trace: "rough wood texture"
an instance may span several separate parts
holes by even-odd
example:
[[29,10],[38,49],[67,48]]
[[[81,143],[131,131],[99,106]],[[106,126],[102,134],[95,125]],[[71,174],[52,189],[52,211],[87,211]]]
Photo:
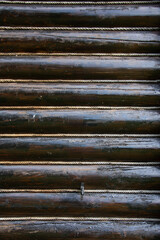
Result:
[[149,106],[159,106],[160,102],[160,88],[159,83],[155,84],[147,83],[149,84],[131,83],[111,83],[107,84],[101,83],[93,84],[95,83],[88,84],[64,83],[60,84],[56,83],[51,84],[47,83],[46,84],[20,83],[0,83],[0,106],[28,106],[26,105],[35,106],[86,106]]
[[[1,27],[0,34],[0,152],[0,239],[5,240],[50,240],[54,239],[77,240],[95,239],[124,240],[160,240],[160,197],[159,193],[160,167],[159,163],[160,149],[160,140],[158,136],[160,129],[159,105],[160,101],[160,88],[159,84],[160,68],[158,54],[160,50],[160,39],[159,32],[147,27],[159,27],[160,15],[160,4],[146,4],[130,4],[102,5],[88,4],[80,5],[48,5],[36,3],[27,5],[22,3],[16,4],[0,3],[0,24],[10,28]],[[87,28],[97,27],[97,31],[87,30]],[[109,28],[122,27],[121,31]],[[103,27],[107,27],[111,31],[104,31]],[[140,31],[140,27],[146,27],[145,31]],[[84,196],[82,192],[82,182],[84,186]],[[118,134],[113,136],[104,134]],[[45,28],[51,26],[55,29]],[[16,26],[21,28],[16,31]]]
[[157,194],[128,194],[106,193],[85,193],[83,198],[80,193],[15,193],[0,193],[0,217],[9,216],[55,216],[86,217],[137,217],[144,218],[142,217],[158,218],[160,209],[160,196]]
[[83,222],[83,221],[78,222],[74,221],[29,221],[5,221],[0,223],[0,237],[4,240],[19,240],[23,239],[25,240],[32,239],[41,240],[48,239],[46,240],[59,239],[72,240],[76,239],[83,240],[90,239],[94,240],[96,239],[125,240],[159,240],[160,234],[159,222],[151,222],[147,221],[139,222],[126,221],[120,222],[108,221],[104,222],[92,221],[87,221]]
[[81,182],[84,182],[85,189],[118,189],[125,190],[123,189],[142,190],[156,190],[160,189],[159,183],[160,179],[160,170],[159,166],[122,166],[117,164],[116,166],[106,165],[88,165],[84,166],[76,165],[78,166],[71,165],[67,166],[65,165],[31,166],[0,166],[0,188],[4,188],[27,189],[31,188],[36,189],[58,189],[63,188],[80,189]]
[[159,110],[142,110],[126,109],[100,110],[84,110],[80,109],[74,110],[66,110],[64,109],[60,110],[54,109],[56,110],[0,110],[0,133],[78,133],[107,134],[128,133],[132,134],[136,133],[149,134],[160,132],[160,119]]
[[145,222],[147,221],[139,222],[133,222],[129,221],[117,222],[108,221],[104,222],[92,221],[87,221],[83,222],[83,221],[78,222],[74,221],[30,221],[22,221],[14,222],[5,221],[0,223],[0,237],[4,240],[20,240],[23,238],[24,240],[33,239],[41,240],[48,239],[46,240],[59,239],[64,239],[64,235],[66,240],[71,240],[77,239],[81,240],[92,239],[92,240],[99,239],[124,240],[158,240],[160,237],[160,233],[159,222]]
[[0,46],[1,52],[68,52],[105,53],[155,53],[160,53],[160,39],[159,32],[153,31],[154,32],[148,31],[120,31],[116,32],[110,31],[105,32],[101,31],[96,32],[84,31],[33,31],[30,30],[26,31],[0,31]]
[[160,142],[158,138],[105,138],[104,137],[98,138],[36,138],[0,138],[0,157],[1,161],[66,161],[136,161],[159,161],[160,149]]
[[76,6],[72,5],[68,6],[62,5],[57,6],[51,5],[16,5],[0,4],[0,21],[2,25],[17,26],[15,25],[28,26],[63,26],[96,27],[111,27],[115,26],[130,27],[141,27],[145,26],[150,27],[159,26],[160,17],[159,14],[159,5],[155,4],[147,5],[115,5],[93,6],[81,6],[83,5]]
[[160,71],[159,58],[154,57],[107,57],[99,56],[101,57],[91,56],[59,56],[45,57],[29,56],[23,57],[9,56],[11,57],[6,56],[2,57],[1,55],[0,60],[0,74],[1,78],[11,78],[15,79],[18,78],[29,79],[69,79],[67,80],[74,79],[120,79],[151,80],[159,79]]

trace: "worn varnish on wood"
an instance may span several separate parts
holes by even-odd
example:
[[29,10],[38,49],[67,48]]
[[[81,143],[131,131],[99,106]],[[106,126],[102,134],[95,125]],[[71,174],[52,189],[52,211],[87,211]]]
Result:
[[137,194],[101,193],[85,193],[82,199],[81,193],[15,193],[0,193],[0,207],[1,217],[8,216],[13,216],[11,217],[20,216],[57,216],[84,217],[135,217],[144,218],[142,217],[158,218],[160,209],[160,194]]
[[148,110],[140,109],[113,109],[109,110],[75,109],[73,110],[67,109],[39,110],[25,110],[21,109],[19,110],[1,110],[0,115],[0,133],[66,133],[97,133],[112,134],[121,133],[126,133],[135,134],[133,133],[149,134],[156,133],[160,131],[160,120],[159,109]]
[[28,106],[26,105],[34,106],[97,106],[143,106],[159,106],[160,102],[160,87],[159,83],[119,83],[92,83],[88,84],[80,83],[58,83],[43,83],[39,84],[33,83],[0,83],[0,106]]
[[131,80],[159,80],[160,70],[159,61],[159,57],[120,57],[88,56],[83,56],[83,53],[82,56],[16,56],[0,56],[0,74],[1,78],[11,78],[15,79],[19,78],[28,79],[28,78],[33,79],[51,79],[64,79],[68,80],[73,79],[104,79]]
[[1,52],[63,52],[68,52],[105,53],[156,53],[160,53],[160,37],[158,31],[104,31],[45,31],[21,30],[17,31],[13,30],[11,31],[0,31],[0,46]]
[[159,161],[160,149],[160,143],[159,138],[152,138],[148,136],[147,138],[134,138],[130,137],[130,138],[120,136],[119,138],[109,138],[101,137],[97,138],[90,137],[92,138],[81,137],[83,138],[63,137],[58,138],[54,137],[50,138],[37,137],[27,138],[28,137],[22,138],[18,137],[12,138],[0,138],[0,157],[1,161],[45,161],[65,161],[100,161],[131,161],[135,162],[139,161],[146,162]]
[[160,141],[159,137],[160,123],[159,111],[160,95],[159,79],[160,71],[159,64],[160,40],[158,28],[160,18],[159,13],[160,5],[152,1],[145,3],[131,1],[125,4],[123,2],[99,5],[97,1],[88,4],[83,1],[79,4],[75,2],[61,5],[35,2],[27,4],[20,2],[4,3],[0,2],[0,143],[0,238],[4,240],[60,239],[71,240],[101,239],[122,240],[160,240],[160,198],[159,191],[160,167],[159,169]]
[[0,229],[0,237],[5,240],[15,240],[15,238],[18,240],[24,239],[25,240],[31,239],[35,237],[39,240],[50,239],[48,240],[57,239],[64,239],[65,235],[65,240],[76,239],[82,240],[91,239],[93,240],[98,239],[102,239],[104,238],[118,240],[139,240],[143,239],[148,240],[158,240],[160,235],[159,222],[143,221],[144,222],[134,221],[106,221],[102,222],[96,221],[17,221],[2,221]]
[[143,189],[146,190],[160,190],[159,182],[160,180],[160,165],[146,166],[137,166],[117,165],[100,165],[65,165],[65,162],[64,165],[50,165],[44,166],[30,165],[23,166],[19,165],[13,166],[0,166],[0,188],[8,189],[12,188],[14,182],[14,188],[19,189],[58,189],[62,188],[63,189],[68,188],[68,186],[72,189],[79,189],[82,182],[84,182],[85,189],[118,189],[122,190],[126,189],[139,190]]
[[127,27],[144,27],[142,26],[152,27],[159,26],[160,17],[159,14],[159,5],[150,3],[150,5],[106,5],[100,6],[88,5],[81,5],[77,6],[71,5],[67,6],[63,5],[56,6],[52,5],[26,5],[0,4],[0,21],[2,25],[17,26],[55,26],[94,27],[112,27],[116,26]]

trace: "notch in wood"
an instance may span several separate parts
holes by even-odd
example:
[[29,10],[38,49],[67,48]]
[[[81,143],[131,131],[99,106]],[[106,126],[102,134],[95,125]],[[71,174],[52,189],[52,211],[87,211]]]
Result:
[[84,183],[82,181],[80,189],[81,193],[81,196],[85,195],[84,194]]

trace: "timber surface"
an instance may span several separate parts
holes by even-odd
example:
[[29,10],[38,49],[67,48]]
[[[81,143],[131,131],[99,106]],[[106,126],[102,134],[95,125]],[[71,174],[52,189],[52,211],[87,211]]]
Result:
[[159,106],[160,102],[160,88],[159,83],[115,83],[85,83],[87,84],[79,83],[58,83],[43,83],[39,84],[33,83],[0,83],[0,106],[125,106],[142,106],[140,107],[149,106]]
[[160,74],[159,56],[160,50],[160,37],[158,28],[160,20],[160,4],[151,0],[150,2],[135,1],[123,2],[106,1],[106,5],[94,0],[90,3],[86,1],[67,3],[43,2],[36,1],[28,3],[24,1],[0,2],[0,238],[4,240],[48,240],[55,239],[76,240],[96,239],[125,240],[160,240],[160,164],[159,160],[160,152],[160,116],[159,112],[160,94],[159,78]]
[[136,133],[147,134],[151,133],[152,134],[160,132],[160,119],[159,110],[142,110],[134,110],[130,109],[120,110],[115,109],[111,110],[83,110],[79,109],[73,110],[60,110],[54,109],[56,110],[2,110],[0,113],[0,133],[26,133],[30,132],[37,133],[77,133],[108,134],[116,134],[129,133],[131,134]]
[[106,31],[108,32],[100,31],[80,31],[39,31],[23,30],[19,31],[13,30],[8,35],[8,31],[0,31],[0,44],[1,52],[52,52],[71,52],[98,53],[160,53],[160,37],[158,31],[119,31]]
[[2,79],[11,78],[15,79],[19,78],[26,79],[47,79],[63,79],[70,80],[87,79],[104,80],[108,79],[119,80],[159,80],[160,70],[159,57],[120,57],[88,56],[69,56],[16,56],[16,53],[15,56],[0,56],[0,75]]
[[0,4],[0,21],[2,25],[17,26],[44,26],[83,27],[138,27],[155,27],[159,26],[160,17],[159,14],[159,5],[150,3],[150,5],[111,5],[97,6],[91,5],[86,6],[81,5],[77,6],[68,5],[70,6],[61,5],[57,6],[49,5],[15,5],[11,4],[11,5]]
[[67,189],[69,185],[73,189],[78,189],[83,181],[85,185],[85,189],[109,189],[128,190],[126,189],[139,190],[143,189],[146,190],[160,190],[159,182],[160,180],[160,165],[146,166],[139,166],[113,165],[85,165],[81,166],[69,165],[56,165],[38,166],[34,165],[30,166],[29,165],[25,166],[18,165],[14,166],[0,166],[0,188],[9,189],[13,187],[13,181],[14,183],[14,188],[19,189],[33,189],[31,188],[37,189],[41,188],[42,189]]
[[147,162],[155,162],[159,160],[160,149],[160,145],[159,138],[150,138],[152,137],[144,138],[106,138],[102,137],[96,138],[79,138],[81,137],[73,138],[54,138],[56,137],[49,138],[39,137],[25,138],[27,137],[21,138],[0,138],[0,156],[2,161],[56,161],[65,161],[63,162],[76,161],[116,161]]
[[92,239],[92,240],[99,239],[124,240],[139,240],[143,239],[148,240],[158,240],[160,235],[159,222],[151,222],[147,221],[139,222],[126,221],[118,222],[107,221],[103,222],[93,221],[74,221],[76,222],[70,221],[17,221],[5,221],[1,222],[0,235],[4,240],[16,240],[14,239],[21,240],[23,235],[23,240],[34,239],[36,236],[36,239],[41,240],[47,239],[52,240],[53,238],[58,239],[72,240],[77,239],[81,240]]
[[45,216],[76,217],[136,217],[149,217],[154,218],[159,217],[160,205],[160,196],[157,194],[134,194],[96,193],[85,193],[83,197],[81,197],[80,193],[15,193],[0,193],[0,207],[1,217],[8,216],[8,217],[23,216]]

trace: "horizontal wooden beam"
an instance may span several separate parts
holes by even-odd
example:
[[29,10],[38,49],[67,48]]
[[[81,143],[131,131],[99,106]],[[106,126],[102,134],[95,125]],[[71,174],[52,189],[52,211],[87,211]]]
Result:
[[31,2],[23,1],[0,1],[0,152],[0,239],[7,240],[50,239],[81,240],[91,239],[138,240],[158,240],[160,236],[160,193],[160,164],[159,160],[160,152],[160,106],[159,68],[160,46],[159,27],[160,17],[159,13],[160,5],[158,1],[97,1],[89,2],[85,1],[61,2],[49,0]]
[[150,110],[138,109],[114,109],[108,110],[84,109],[65,109],[41,110],[35,109],[27,110],[22,108],[18,110],[0,110],[0,133],[103,133],[110,134],[126,133],[135,134],[133,133],[151,134],[158,133],[160,129],[160,125],[159,110],[157,109]]
[[122,190],[127,189],[136,190],[159,190],[160,172],[159,166],[139,166],[107,165],[88,165],[84,166],[78,165],[65,165],[65,162],[64,165],[55,165],[39,166],[41,165],[23,166],[19,165],[13,166],[4,166],[0,165],[0,188],[11,189],[15,188],[18,189],[28,189],[32,188],[37,189],[61,189],[59,188],[66,189],[64,188],[80,189],[81,183],[84,182],[85,189],[117,189]]
[[159,161],[160,147],[160,142],[158,138],[152,138],[148,136],[147,138],[126,138],[128,137],[120,138],[113,138],[115,137],[107,138],[102,137],[96,138],[88,138],[84,137],[80,138],[62,138],[64,137],[56,138],[55,137],[51,138],[38,137],[36,138],[32,137],[28,138],[21,138],[16,136],[13,138],[0,138],[0,157],[1,161],[45,161],[65,161],[91,161],[95,162],[108,161],[131,161],[135,162],[140,161],[146,162],[153,161]]
[[140,5],[106,5],[100,6],[90,5],[86,6],[78,5],[80,6],[68,5],[70,6],[62,5],[57,6],[51,5],[26,5],[0,4],[0,21],[2,25],[20,26],[79,26],[90,27],[95,26],[100,27],[115,27],[113,26],[121,27],[119,26],[126,27],[145,27],[143,26],[152,27],[159,26],[160,17],[159,14],[159,5],[150,3],[150,5]]
[[159,239],[160,233],[159,222],[154,222],[147,220],[149,221],[129,221],[131,220],[125,221],[103,221],[105,222],[97,221],[69,221],[71,220],[63,221],[43,221],[45,220],[37,221],[36,220],[30,221],[5,221],[1,222],[0,227],[0,237],[4,240],[20,240],[23,238],[24,240],[33,239],[36,237],[37,240],[52,239],[54,238],[59,239],[64,239],[68,240],[73,239],[77,239],[81,240],[92,239],[92,240],[105,238],[109,239],[120,240],[141,240],[143,237],[146,240],[152,240]]
[[151,83],[147,84],[137,83],[99,83],[84,84],[80,83],[58,83],[40,83],[42,84],[26,83],[0,83],[0,106],[39,106],[103,106],[159,106],[160,100],[160,87],[158,83],[156,84]]
[[82,79],[105,80],[109,79],[114,80],[152,80],[158,80],[160,72],[159,65],[159,57],[115,57],[93,56],[42,56],[37,56],[31,56],[0,56],[0,74],[1,78],[11,78],[15,79],[19,78],[28,79],[68,79],[68,80],[73,79]]
[[137,217],[144,218],[142,217],[158,218],[160,209],[160,198],[159,194],[145,194],[111,193],[85,193],[83,196],[79,193],[23,193],[0,193],[0,217],[37,216],[48,216],[85,217]]
[[13,30],[15,31],[0,31],[0,46],[1,52],[69,52],[104,53],[156,53],[160,52],[160,37],[158,31],[121,31],[117,32],[109,31],[105,32],[101,31],[93,31],[89,32],[81,31],[38,31],[24,30],[20,31]]

